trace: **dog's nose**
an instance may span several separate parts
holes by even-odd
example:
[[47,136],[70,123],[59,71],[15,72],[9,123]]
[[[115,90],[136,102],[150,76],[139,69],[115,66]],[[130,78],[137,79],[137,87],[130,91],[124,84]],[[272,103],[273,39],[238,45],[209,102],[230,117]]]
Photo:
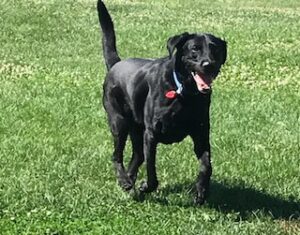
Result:
[[205,68],[206,67],[207,67],[211,64],[208,60],[204,60],[203,62],[202,60],[201,66]]
[[201,66],[203,70],[203,71],[209,73],[207,72],[212,72],[214,69],[214,62],[210,60],[204,60],[201,62]]

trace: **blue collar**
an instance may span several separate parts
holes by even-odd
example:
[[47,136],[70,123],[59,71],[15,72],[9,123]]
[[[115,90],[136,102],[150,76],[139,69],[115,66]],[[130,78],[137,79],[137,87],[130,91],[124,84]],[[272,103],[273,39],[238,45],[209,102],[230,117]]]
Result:
[[177,94],[181,94],[183,90],[183,86],[182,83],[179,82],[177,75],[174,69],[173,72],[173,78],[177,88],[176,92]]

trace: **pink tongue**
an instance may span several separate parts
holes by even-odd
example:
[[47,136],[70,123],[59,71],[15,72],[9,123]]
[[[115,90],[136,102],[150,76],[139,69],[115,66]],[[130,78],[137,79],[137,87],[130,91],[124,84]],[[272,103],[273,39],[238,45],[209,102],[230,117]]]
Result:
[[210,83],[209,81],[205,81],[205,79],[200,76],[200,75],[196,73],[193,77],[197,85],[198,90],[201,91],[205,89],[210,89]]

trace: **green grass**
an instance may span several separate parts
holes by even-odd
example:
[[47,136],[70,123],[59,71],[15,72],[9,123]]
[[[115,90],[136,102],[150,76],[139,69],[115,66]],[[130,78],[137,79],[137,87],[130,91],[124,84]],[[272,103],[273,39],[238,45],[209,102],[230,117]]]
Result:
[[[212,106],[212,131],[213,173],[210,198],[203,207],[195,207],[192,202],[192,186],[198,170],[198,164],[194,156],[190,138],[179,144],[168,146],[159,145],[157,158],[158,174],[160,181],[159,191],[148,196],[142,203],[136,201],[118,188],[111,163],[112,143],[104,111],[101,104],[102,86],[105,71],[100,44],[100,37],[94,0],[62,1],[56,0],[44,1],[40,0],[12,1],[5,0],[0,2],[0,85],[0,234],[188,234],[300,234],[300,160],[299,156],[300,44],[300,4],[298,0],[245,1],[231,0],[220,1],[166,0],[106,1],[116,26],[118,48],[122,57],[159,57],[167,54],[166,43],[168,37],[186,31],[210,32],[228,40],[228,61],[215,85]],[[145,175],[144,167],[140,173],[139,182]],[[131,154],[129,146],[125,153]]]

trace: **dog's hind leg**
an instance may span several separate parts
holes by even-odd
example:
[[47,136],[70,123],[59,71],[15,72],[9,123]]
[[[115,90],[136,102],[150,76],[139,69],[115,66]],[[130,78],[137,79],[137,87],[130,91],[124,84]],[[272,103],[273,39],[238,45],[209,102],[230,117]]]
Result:
[[132,158],[129,164],[127,173],[130,178],[131,179],[133,184],[135,183],[137,176],[138,170],[141,165],[144,161],[143,144],[143,128],[136,126],[134,126],[130,131],[130,135],[132,143],[132,149],[133,153],[132,154]]
[[120,186],[125,190],[130,190],[133,186],[131,179],[128,176],[126,171],[124,167],[123,158],[123,153],[125,146],[129,130],[129,124],[127,115],[126,110],[126,106],[125,102],[123,98],[124,96],[121,89],[116,87],[109,90],[110,89],[105,90],[103,99],[103,103],[108,116],[109,125],[113,136],[114,146],[114,150],[112,158],[113,163],[116,171],[116,175]]
[[120,119],[114,120],[114,125],[119,127],[118,128],[118,132],[112,128],[112,130],[114,141],[114,150],[112,158],[113,162],[115,168],[118,181],[122,189],[126,190],[130,190],[133,186],[131,179],[128,177],[124,167],[123,158],[123,153],[125,146],[127,138],[128,133],[128,129],[126,123],[125,124],[123,120]]
[[130,190],[131,189],[133,185],[125,170],[123,160],[123,154],[128,134],[128,123],[126,119],[118,112],[118,110],[114,108],[114,103],[110,103],[112,104],[110,106],[106,105],[106,110],[108,110],[108,115],[109,123],[113,137],[114,145],[114,151],[112,157],[113,164],[115,169],[117,178],[120,185],[122,189],[126,190]]

